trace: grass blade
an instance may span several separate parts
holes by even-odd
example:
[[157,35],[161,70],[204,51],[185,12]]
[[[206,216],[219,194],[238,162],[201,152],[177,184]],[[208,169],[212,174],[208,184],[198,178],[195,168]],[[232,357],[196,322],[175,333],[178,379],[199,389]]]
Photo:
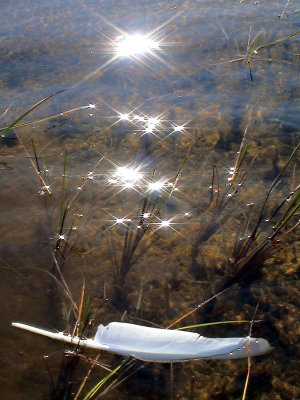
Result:
[[[16,123],[16,124],[12,126],[10,125],[6,127],[0,128],[0,132],[3,132],[3,134],[7,131],[14,128],[18,128],[27,126],[35,124],[49,120],[54,118],[58,118],[69,114],[76,111],[87,108],[87,106],[82,106],[84,107],[79,107],[69,110],[59,113],[44,117],[36,120],[20,123]],[[49,97],[44,99],[44,101],[48,100]],[[41,104],[40,102],[37,106]],[[31,110],[29,112],[33,110],[31,108]],[[25,117],[25,115],[22,116]]]
[[265,48],[267,48],[278,43],[282,42],[291,38],[299,34],[300,32],[300,30],[294,33],[278,39],[274,41],[264,45],[257,47],[259,48],[254,49],[251,55],[252,57],[253,52],[257,53],[259,51]]
[[39,173],[41,173],[41,171],[39,165],[37,154],[35,145],[34,140],[33,138],[32,140],[32,144],[35,160],[36,162],[36,166]]
[[299,189],[296,195],[286,211],[278,222],[275,228],[277,229],[286,219],[291,217],[295,212],[299,206],[300,204],[300,191]]
[[2,137],[4,137],[5,133],[9,130],[15,127],[18,123],[20,121],[35,109],[52,97],[60,93],[64,92],[70,89],[64,89],[59,91],[58,91],[44,98],[35,104],[27,110],[19,117],[14,121],[7,127],[2,129]]
[[249,323],[249,320],[233,320],[231,321],[222,321],[207,323],[192,325],[178,328],[175,330],[182,330],[194,328],[206,326],[216,325],[223,324],[233,324],[238,323],[236,324],[243,323]]
[[259,38],[259,36],[258,34],[254,40],[253,44],[248,57],[247,62],[249,64],[253,55],[253,54],[257,52],[256,45],[257,42]]
[[266,206],[268,200],[274,188],[278,182],[280,178],[284,172],[300,146],[300,141],[292,153],[284,166],[279,173],[275,179],[272,183],[268,192],[265,198],[256,226],[251,236],[254,238],[256,237],[256,234],[262,219]]
[[65,150],[64,157],[64,167],[63,171],[62,188],[61,198],[60,217],[60,227],[59,231],[61,235],[62,234],[64,219],[65,221],[66,212],[67,208],[63,206],[65,206],[65,185],[66,167],[67,157],[67,153]]
[[84,398],[83,400],[89,400],[96,395],[99,390],[108,380],[112,378],[114,374],[120,370],[125,364],[129,362],[130,358],[127,358],[121,363],[113,370],[106,376],[93,387],[90,391]]

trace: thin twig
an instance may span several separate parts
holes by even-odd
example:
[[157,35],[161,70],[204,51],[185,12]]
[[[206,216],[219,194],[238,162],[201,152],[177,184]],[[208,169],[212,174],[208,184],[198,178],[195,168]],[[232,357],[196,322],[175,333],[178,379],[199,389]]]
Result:
[[259,301],[255,309],[253,317],[251,322],[249,331],[247,347],[248,355],[248,370],[246,379],[243,393],[242,400],[245,400],[248,386],[250,378],[251,368],[251,364],[250,345],[250,340],[252,332],[253,325],[254,323],[254,319],[258,309],[259,303]]
[[39,172],[36,166],[23,143],[20,137],[16,131],[15,133],[19,142],[23,148],[32,165],[33,168],[41,182],[43,184],[43,188],[47,191],[49,195],[52,195],[52,191],[50,190],[49,185],[48,186]]
[[78,315],[77,320],[75,324],[72,336],[73,339],[75,335],[76,332],[76,336],[79,337],[79,328],[81,321],[81,317],[83,305],[85,290],[85,282],[82,287],[81,296],[79,307]]
[[282,18],[284,14],[285,13],[287,8],[290,1],[291,0],[287,0],[286,4],[281,14],[277,16],[280,18]]
[[238,172],[241,162],[242,162],[242,158],[244,154],[243,150],[244,148],[246,137],[246,136],[251,119],[252,115],[252,110],[251,108],[249,115],[247,124],[245,128],[240,146],[238,154],[231,179],[231,186]]
[[226,292],[230,288],[227,288],[209,298],[187,313],[183,315],[183,316],[176,320],[168,326],[167,325],[166,329],[169,329],[175,325],[180,322],[187,317],[202,307],[207,304],[214,299],[218,297],[222,294]]

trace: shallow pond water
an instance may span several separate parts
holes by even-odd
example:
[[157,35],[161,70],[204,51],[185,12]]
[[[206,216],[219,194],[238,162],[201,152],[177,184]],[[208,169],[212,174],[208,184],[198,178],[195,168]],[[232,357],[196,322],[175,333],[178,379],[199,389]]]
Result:
[[[232,320],[262,320],[253,325],[253,336],[267,338],[275,348],[272,353],[253,360],[247,399],[294,399],[298,398],[296,345],[299,326],[297,272],[299,265],[299,245],[297,241],[297,212],[286,220],[288,206],[299,204],[299,152],[285,165],[299,141],[299,4],[295,1],[137,1],[37,1],[10,0],[1,5],[0,60],[1,126],[5,127],[46,96],[57,93],[18,122],[25,125],[5,132],[0,142],[1,216],[1,372],[1,399],[84,399],[91,388],[109,372],[95,364],[90,372],[95,354],[71,356],[63,345],[11,328],[12,320],[54,330],[72,332],[76,318],[68,291],[79,308],[83,284],[85,301],[93,305],[88,336],[92,336],[98,324],[121,321],[165,327],[226,287],[226,292],[182,321],[177,326]],[[117,377],[113,388],[107,383],[97,394],[109,399],[242,399],[247,371],[247,360],[211,361],[200,360],[168,366],[136,362]],[[235,324],[195,328],[202,335],[219,337],[249,335],[249,324]],[[121,362],[122,358],[102,353],[99,360],[113,369]],[[261,213],[269,188],[284,168],[282,174]],[[79,388],[87,375],[88,379],[80,392]]]

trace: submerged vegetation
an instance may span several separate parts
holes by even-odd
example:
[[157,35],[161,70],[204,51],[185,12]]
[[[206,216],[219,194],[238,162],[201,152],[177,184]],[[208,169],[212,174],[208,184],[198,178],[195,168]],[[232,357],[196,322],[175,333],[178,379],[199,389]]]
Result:
[[[290,92],[284,86],[288,80],[279,69],[277,61],[294,71],[298,68],[295,47],[287,44],[296,40],[300,31],[280,32],[273,38],[264,31],[253,34],[252,27],[240,40],[219,24],[217,28],[228,46],[235,44],[226,55],[214,40],[207,63],[199,66],[199,60],[186,72],[184,63],[180,74],[165,61],[164,38],[153,44],[155,29],[147,39],[148,48],[140,55],[130,54],[129,59],[144,66],[143,75],[165,78],[158,64],[148,71],[142,60],[157,60],[169,70],[172,95],[150,89],[146,100],[140,103],[129,89],[135,82],[147,85],[139,74],[127,75],[121,71],[120,86],[125,87],[126,108],[110,87],[103,95],[92,91],[88,101],[77,100],[77,84],[70,89],[57,90],[18,115],[14,107],[8,107],[2,116],[0,172],[4,170],[3,195],[10,213],[5,219],[1,259],[4,278],[9,282],[12,274],[17,283],[14,292],[14,308],[9,309],[7,318],[60,330],[82,338],[93,338],[98,324],[119,321],[166,328],[195,330],[205,336],[243,336],[266,337],[278,350],[263,359],[242,362],[205,361],[163,366],[101,353],[96,354],[75,346],[62,347],[42,340],[24,344],[30,336],[12,332],[12,358],[19,369],[24,364],[22,393],[33,368],[39,372],[26,389],[52,400],[86,400],[99,398],[170,399],[266,399],[278,392],[281,399],[296,397],[295,381],[291,372],[295,367],[294,347],[297,328],[289,328],[296,322],[297,290],[294,284],[298,265],[300,200],[299,165],[299,131],[288,123],[292,113],[275,102],[282,97],[293,100],[297,97],[292,85]],[[129,51],[123,43],[122,54],[113,55],[91,73],[89,68],[78,86],[97,78]],[[262,83],[268,72],[279,97],[267,99],[256,108],[258,90],[263,98],[270,89]],[[240,85],[236,99],[230,101],[223,94],[227,79],[231,89]],[[279,22],[292,13],[288,2],[278,13]],[[31,296],[32,306],[23,305],[24,299]],[[279,367],[280,356],[287,360],[284,366]],[[75,101],[75,106],[66,108],[65,103]],[[210,62],[216,47],[220,53]],[[203,39],[196,52],[207,44]],[[119,40],[134,39],[128,34]],[[225,100],[215,100],[217,92]],[[281,115],[269,110],[280,108]],[[246,44],[244,54],[238,48]],[[193,87],[199,80],[203,86]]]
[[[198,282],[206,273],[210,285],[202,294],[206,300],[187,313],[177,318],[169,327],[173,326],[194,313],[208,307],[213,316],[213,304],[219,296],[236,284],[249,287],[273,258],[275,253],[285,249],[293,244],[298,238],[300,195],[300,185],[293,182],[291,191],[270,204],[274,191],[295,159],[300,143],[295,147],[257,206],[249,202],[243,211],[241,207],[247,197],[247,182],[260,155],[256,154],[247,161],[248,150],[247,133],[251,120],[251,112],[234,164],[222,180],[216,165],[212,166],[212,173],[209,189],[201,202],[182,198],[193,208],[199,222],[190,225],[190,232],[185,234],[191,264],[185,268]],[[78,244],[77,229],[74,217],[78,211],[80,197],[87,184],[101,176],[98,172],[107,156],[103,155],[83,179],[81,185],[72,193],[66,183],[68,164],[68,152],[64,151],[61,182],[54,188],[48,184],[51,180],[46,163],[47,157],[44,148],[41,156],[33,138],[31,142],[31,151],[25,146],[17,131],[15,134],[43,187],[39,193],[43,201],[49,228],[54,226],[57,218],[57,236],[54,241],[50,240],[49,245],[53,260],[49,272],[55,285],[51,290],[50,304],[64,303],[64,317],[69,327],[74,326],[72,336],[89,337],[93,331],[93,322],[96,314],[103,305],[93,306],[89,300],[83,300],[86,294],[85,283],[82,289],[80,303],[76,302],[65,277],[69,262],[74,256],[86,263],[85,256],[94,249],[81,250]],[[112,267],[112,288],[110,302],[112,306],[125,311],[122,318],[144,322],[140,312],[143,294],[143,285],[134,310],[128,298],[126,278],[141,257],[145,256],[158,239],[160,229],[171,228],[178,235],[183,235],[172,226],[172,219],[166,220],[163,216],[172,198],[177,196],[176,189],[184,177],[184,168],[189,162],[195,140],[191,137],[186,156],[179,163],[178,171],[171,182],[167,184],[156,179],[156,170],[152,171],[145,190],[139,182],[139,196],[136,220],[129,218],[115,218],[115,222],[107,229],[99,234],[99,239],[105,240]],[[96,366],[107,369],[99,360],[85,356],[81,348],[72,351],[66,350],[57,381],[53,383],[51,399],[72,398],[78,399],[84,392],[90,375]],[[218,268],[223,274],[212,276],[205,253],[205,246],[222,230],[226,233],[226,225],[232,223],[236,230],[231,244],[232,248],[230,256]],[[100,393],[104,385],[114,378],[114,382],[107,386],[103,393],[117,386],[141,367],[138,362],[127,359],[113,369],[81,398],[85,400],[93,398]],[[132,182],[132,178],[142,180],[142,174],[125,166],[121,175],[123,183]],[[83,362],[90,366],[86,376],[79,384],[72,384],[75,375],[79,374]],[[27,111],[4,131],[14,128],[27,114],[52,96],[48,96]],[[226,321],[220,321],[193,325],[186,328],[193,328],[226,323]],[[245,397],[250,375],[250,364],[244,392]],[[122,229],[115,236],[113,227],[121,225]],[[116,373],[127,366],[120,378],[115,378]],[[118,172],[112,178],[116,184]],[[62,297],[52,296],[60,291]],[[130,174],[130,178],[124,178],[125,172]],[[155,190],[149,191],[149,182]],[[236,320],[227,323],[248,322]],[[254,323],[254,316],[251,323],[250,333]],[[107,300],[105,287],[103,297]],[[176,285],[182,286],[179,280]],[[60,213],[55,212],[56,207]]]

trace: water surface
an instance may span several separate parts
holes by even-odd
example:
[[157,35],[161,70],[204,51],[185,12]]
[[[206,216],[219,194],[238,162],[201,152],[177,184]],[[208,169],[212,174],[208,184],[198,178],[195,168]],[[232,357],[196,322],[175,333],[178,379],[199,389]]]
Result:
[[[35,121],[51,115],[62,114],[6,133],[1,142],[1,230],[2,354],[2,399],[38,399],[73,398],[89,368],[87,361],[76,358],[70,376],[66,375],[68,362],[62,345],[12,329],[9,323],[16,321],[71,332],[75,323],[69,300],[63,295],[52,257],[57,258],[70,291],[78,304],[83,283],[86,297],[93,303],[95,324],[118,321],[166,326],[218,291],[231,274],[232,257],[240,237],[244,240],[254,227],[268,189],[299,140],[299,35],[252,54],[252,50],[299,31],[299,8],[295,2],[270,1],[135,1],[12,1],[0,6],[1,24],[0,28],[1,126],[6,126],[39,100],[60,90],[68,90],[54,96],[32,112],[23,121]],[[233,286],[208,308],[204,308],[182,322],[182,326],[206,322],[243,319],[252,320],[259,301],[256,318],[265,322],[254,325],[253,335],[267,338],[275,348],[272,353],[253,361],[247,399],[297,399],[296,351],[298,288],[295,281],[300,247],[283,240],[283,251],[268,259],[251,275]],[[116,388],[103,393],[108,398],[161,399],[174,398],[241,399],[247,371],[247,360],[235,361],[198,361],[175,365],[172,378],[169,366],[146,365]],[[151,54],[117,57],[116,40],[121,34],[148,34],[160,44]],[[296,153],[270,199],[263,219],[268,219],[298,182],[299,157]],[[122,260],[129,233],[135,235],[140,228],[145,198],[155,206],[156,214],[148,221],[142,221],[147,230],[137,247],[128,270]],[[250,328],[247,324],[198,328],[197,332],[209,336],[247,336]],[[236,196],[230,188],[231,169],[235,166],[246,125],[247,154],[238,177],[243,184]],[[108,372],[95,366],[79,398],[83,398],[90,388]],[[104,353],[100,360],[114,368],[122,360]],[[61,232],[62,213],[68,203],[70,207]],[[130,168],[129,175],[116,174],[120,166]],[[261,229],[267,236],[273,227],[265,223]],[[219,218],[209,226],[213,213]],[[37,167],[33,146],[37,154]]]

